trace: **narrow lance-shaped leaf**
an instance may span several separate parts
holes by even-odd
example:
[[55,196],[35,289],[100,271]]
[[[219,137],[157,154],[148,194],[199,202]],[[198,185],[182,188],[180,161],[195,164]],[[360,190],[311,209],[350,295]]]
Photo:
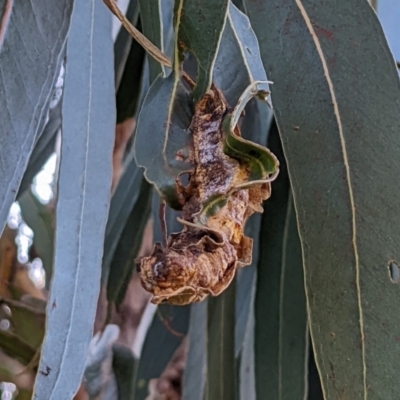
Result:
[[187,332],[188,328],[190,313],[190,306],[181,306],[159,305],[148,331],[146,337],[141,354],[135,382],[135,400],[146,400],[148,396],[148,386],[150,379],[159,378],[162,373],[170,361],[173,355],[180,345]]
[[[253,336],[253,327],[250,320],[254,320],[254,299],[256,287],[256,272],[259,254],[259,236],[262,214],[255,214],[248,219],[245,228],[245,234],[253,239],[252,262],[250,266],[239,270],[237,276],[236,305],[235,338],[235,356],[240,358],[240,370],[248,368],[241,365],[244,363],[252,363],[253,349],[248,343],[244,343],[248,338]],[[241,126],[242,134],[246,139],[262,144],[266,144],[271,122],[272,114],[271,108],[265,103],[253,98],[246,107],[246,112],[243,122]],[[242,390],[242,381],[240,384],[240,390]],[[246,345],[246,350],[242,349]]]
[[[143,29],[143,34],[155,45],[163,52],[163,34],[162,11],[162,1],[158,0],[139,0],[140,8],[140,16]],[[152,82],[156,79],[158,75],[163,74],[163,66],[151,57],[149,57],[150,78],[150,82]]]
[[134,380],[135,370],[137,367],[137,361],[134,357],[132,352],[130,348],[118,344],[114,344],[113,349],[113,361],[112,365],[115,376],[116,381],[118,390],[118,400],[129,400],[133,399],[134,393]]
[[62,144],[59,183],[59,194],[56,215],[56,237],[55,268],[47,310],[47,327],[35,387],[34,399],[71,399],[77,391],[83,375],[87,350],[91,339],[100,283],[102,248],[109,205],[112,169],[112,154],[115,124],[115,104],[114,75],[112,58],[113,50],[111,35],[111,16],[102,1],[93,0],[85,2],[76,1],[67,48],[67,60],[63,106]]
[[34,232],[33,243],[35,249],[41,259],[46,275],[46,286],[48,289],[53,273],[54,235],[54,226],[52,211],[40,202],[35,196],[29,188],[18,200],[21,210],[22,218]]
[[174,72],[166,78],[158,77],[151,87],[145,99],[139,116],[135,140],[135,157],[138,165],[145,168],[145,175],[148,181],[154,184],[161,196],[173,208],[181,208],[175,185],[180,174],[191,169],[189,158],[189,147],[191,139],[189,128],[192,111],[190,97],[183,85],[178,79]]
[[245,89],[254,82],[259,81],[258,90],[269,91],[267,78],[261,58],[257,38],[251,27],[248,17],[244,14],[233,4],[229,2],[227,18],[213,71],[213,80],[216,85],[224,94],[227,101],[230,106],[235,106]]
[[45,322],[45,314],[43,310],[31,306],[19,301],[12,300],[0,299],[0,305],[5,304],[10,309],[11,313],[10,321],[11,325],[9,331],[16,335],[34,349],[38,349],[42,342],[44,334]]
[[56,140],[61,126],[61,118],[62,100],[59,99],[58,104],[49,110],[49,117],[44,127],[43,131],[37,139],[29,159],[29,161],[21,182],[17,196],[17,201],[22,196],[32,183],[33,179],[43,167],[50,157],[55,151]]
[[[170,361],[172,356],[179,346],[188,329],[191,309],[189,306],[180,307],[176,307],[168,305],[161,305],[156,311],[150,326],[147,332],[145,341],[141,352],[137,375],[135,378],[134,391],[135,400],[146,399],[148,394],[148,386],[150,379],[158,378],[164,370]],[[160,214],[160,199],[157,193],[153,191],[152,208],[154,242],[162,242],[164,233],[161,225]],[[176,221],[177,212],[168,208],[166,210],[165,220],[167,231],[170,233],[180,229],[180,224]]]
[[248,86],[239,99],[237,104],[232,113],[228,114],[223,121],[223,125],[225,137],[224,152],[232,157],[237,158],[245,162],[249,165],[249,185],[254,181],[259,181],[269,179],[274,179],[279,170],[278,169],[279,163],[274,154],[265,147],[245,139],[238,135],[235,128],[246,105],[253,97],[258,97],[266,101],[269,92],[263,90],[259,90],[259,87],[262,82],[255,81]]
[[245,226],[245,234],[253,239],[252,260],[252,264],[239,270],[236,276],[237,285],[236,289],[235,322],[235,356],[238,357],[243,346],[251,312],[253,314],[254,299],[256,287],[256,272],[259,255],[259,234],[261,222],[261,214],[255,214],[250,217]]
[[143,177],[139,190],[139,196],[127,220],[119,241],[110,266],[110,271],[107,283],[107,298],[108,302],[115,303],[117,306],[121,304],[125,297],[126,291],[133,274],[135,266],[135,259],[140,249],[143,238],[143,233],[149,218],[151,209],[151,204],[152,186]]
[[229,0],[179,0],[175,2],[175,19],[179,22],[178,31],[178,43],[180,47],[193,53],[197,61],[197,82],[193,92],[193,96],[196,101],[202,98],[206,92],[210,89],[213,78],[212,73],[222,34],[225,24]]
[[[126,29],[121,28],[118,33],[117,37],[114,44],[114,57],[115,79],[115,86],[117,90],[121,82],[122,75],[125,69],[126,64],[127,60],[131,47],[132,41],[132,37]],[[126,11],[126,18],[131,22],[133,26],[136,26],[139,16],[139,0],[129,0],[128,7]]]
[[118,88],[116,96],[117,118],[117,123],[121,123],[130,118],[134,117],[137,109],[140,96],[140,88],[143,83],[141,82],[143,71],[145,56],[145,51],[136,41],[132,41]]
[[0,330],[0,347],[2,351],[11,357],[17,360],[24,365],[28,365],[32,360],[35,355],[36,349],[31,346],[25,341],[21,338],[9,331]]
[[243,344],[237,363],[238,379],[238,398],[248,400],[256,400],[255,379],[255,366],[254,360],[255,356],[254,345],[254,322],[255,318],[254,313],[254,308],[252,307],[249,313]]
[[49,3],[43,0],[36,2],[12,2],[4,3],[4,8],[2,12],[2,27],[0,37],[0,62],[1,66],[0,75],[0,118],[2,125],[0,137],[0,231],[3,231],[10,207],[17,193],[34,144],[44,119],[56,79],[59,72],[63,50],[69,26],[73,0],[62,0]]
[[400,173],[399,154],[400,110],[399,104],[400,90],[398,72],[375,13],[367,2],[352,0],[347,2],[303,0],[256,2],[245,0],[246,6],[253,28],[258,36],[262,57],[268,77],[275,82],[271,88],[274,106],[289,168],[304,258],[306,287],[312,340],[326,400],[341,398],[370,400],[396,398],[398,394],[397,376],[400,350],[398,309],[392,305],[399,303],[400,287],[391,275],[391,267],[396,269],[399,264],[400,213],[398,177]]
[[102,264],[102,283],[108,279],[109,269],[111,263],[117,246],[126,222],[136,202],[140,192],[140,187],[143,175],[137,166],[133,157],[127,160],[125,170],[118,184],[112,197],[107,221],[104,244],[104,250]]
[[271,197],[265,204],[260,235],[260,249],[257,278],[257,287],[255,303],[255,358],[256,388],[257,398],[284,400],[298,399],[303,400],[307,398],[308,344],[308,330],[301,247],[298,235],[295,211],[293,205],[288,174],[276,124],[272,124],[268,142],[270,147],[281,161],[281,172],[274,184]]
[[192,303],[190,311],[190,317],[188,337],[188,351],[185,368],[183,376],[183,382],[182,395],[184,400],[203,400],[205,388],[207,355],[207,301],[196,303]]
[[233,280],[229,287],[218,297],[209,297],[208,300],[207,358],[206,400],[212,400],[216,399],[223,400],[234,400],[236,389],[236,375],[234,346],[235,308],[235,280]]

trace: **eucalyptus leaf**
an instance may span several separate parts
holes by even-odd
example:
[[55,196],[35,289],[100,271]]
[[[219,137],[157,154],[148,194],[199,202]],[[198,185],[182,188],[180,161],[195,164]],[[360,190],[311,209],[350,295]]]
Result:
[[139,115],[135,139],[135,157],[138,165],[145,168],[146,179],[154,185],[161,196],[172,208],[181,208],[175,187],[179,174],[190,170],[192,166],[188,160],[191,135],[189,128],[192,113],[190,96],[173,71],[167,78],[158,77],[152,85],[145,99]]
[[145,51],[136,41],[132,41],[131,43],[129,52],[125,63],[124,68],[118,87],[116,96],[117,118],[117,123],[121,123],[130,118],[134,117],[138,107],[139,102],[141,82],[143,71],[143,65],[145,57]]
[[254,312],[254,301],[256,286],[257,265],[259,256],[259,236],[261,221],[261,214],[253,214],[247,222],[245,228],[245,235],[253,239],[252,261],[251,265],[245,267],[238,270],[236,278],[237,285],[235,303],[235,357],[239,357],[241,351],[244,345],[249,323],[251,316]]
[[193,96],[196,101],[202,98],[210,88],[213,78],[212,74],[215,61],[220,44],[222,33],[225,25],[229,0],[179,0],[175,2],[175,18],[179,24],[178,29],[178,42],[181,47],[190,51],[195,57],[197,61],[197,72],[196,85],[193,91]]
[[112,261],[119,241],[126,222],[138,198],[140,191],[140,187],[143,177],[143,175],[137,166],[134,158],[130,157],[127,161],[123,174],[118,183],[111,200],[109,215],[106,227],[102,265],[102,282],[105,282],[108,278],[110,265]]
[[135,265],[135,261],[142,243],[144,230],[149,218],[151,209],[151,203],[152,187],[143,177],[139,192],[139,196],[127,220],[119,241],[110,266],[110,271],[107,283],[107,299],[109,303],[114,303],[118,306],[122,303],[125,297],[126,291],[133,274]]
[[135,400],[146,400],[148,393],[148,384],[151,379],[160,377],[175,352],[181,343],[188,330],[190,311],[190,306],[181,306],[159,305],[145,339],[137,372],[135,387]]
[[129,348],[122,345],[114,344],[113,349],[113,371],[115,375],[116,380],[118,389],[118,400],[134,400],[134,381],[135,371],[137,367],[137,361],[134,357],[132,352]]
[[61,126],[61,115],[62,101],[60,100],[56,106],[49,111],[49,118],[40,136],[37,140],[30,156],[28,165],[22,179],[18,193],[17,200],[28,190],[34,178],[40,171],[51,156],[55,151],[56,140]]
[[[242,363],[247,363],[255,361],[249,360],[252,356],[252,350],[246,341],[247,337],[253,338],[253,334],[248,332],[254,329],[249,321],[254,318],[254,299],[256,287],[256,272],[260,248],[259,235],[262,215],[258,213],[252,215],[246,223],[245,230],[245,235],[253,239],[252,262],[250,266],[239,269],[237,273],[236,308],[235,337],[235,357],[240,359],[240,370],[243,371]],[[246,113],[243,119],[241,128],[242,134],[246,139],[261,144],[266,144],[272,120],[272,112],[266,103],[253,98],[246,107]],[[241,382],[241,391],[243,386]],[[246,350],[242,349],[246,346]]]
[[256,400],[255,378],[256,380],[255,370],[254,331],[255,319],[253,307],[249,314],[247,322],[243,345],[240,353],[238,369],[239,374],[238,380],[239,386],[238,390],[239,394],[238,398],[245,400]]
[[250,84],[256,81],[266,82],[259,88],[269,92],[267,78],[261,58],[257,38],[251,27],[248,17],[244,14],[230,1],[229,5],[226,22],[214,67],[213,74],[213,80],[216,85],[223,93],[229,105],[232,106],[236,105],[241,95]]
[[269,175],[273,174],[274,177],[278,172],[279,163],[276,157],[269,149],[265,147],[245,139],[235,133],[235,126],[234,121],[236,117],[234,113],[227,115],[224,119],[222,124],[225,137],[224,152],[228,155],[247,163],[249,167],[249,181],[259,181],[267,179]]
[[183,378],[182,396],[183,400],[203,400],[204,398],[205,383],[206,379],[207,347],[206,335],[207,329],[207,301],[191,304],[188,338],[189,346]]
[[51,210],[39,201],[29,188],[18,200],[21,210],[22,217],[34,233],[33,244],[37,253],[40,257],[44,269],[46,274],[46,286],[48,289],[53,273],[54,236],[53,216]]
[[[139,0],[140,8],[140,15],[143,28],[143,34],[156,46],[162,51],[164,46],[163,33],[162,8],[162,1],[158,0]],[[163,66],[151,57],[149,57],[150,78],[150,82],[152,82],[156,79],[158,75],[163,74],[164,76]]]
[[273,185],[271,198],[265,203],[260,234],[260,248],[255,305],[255,366],[257,398],[275,399],[280,400],[307,399],[308,329],[301,250],[292,198],[290,191],[290,183],[276,124],[272,125],[268,144],[281,161],[281,173]]
[[[115,86],[117,90],[120,85],[123,73],[125,69],[129,53],[132,47],[132,37],[126,29],[120,29],[114,44],[114,57],[115,79]],[[139,0],[130,0],[126,12],[126,18],[132,23],[135,27],[139,18]]]
[[28,365],[35,355],[36,349],[32,347],[22,339],[10,331],[0,330],[0,349],[8,355],[13,358],[17,360],[24,365]]
[[0,299],[0,305],[5,304],[11,310],[10,324],[11,322],[10,331],[24,341],[35,350],[39,348],[43,340],[45,328],[45,313],[41,310],[28,305],[23,302],[6,299]]
[[258,2],[245,1],[246,9],[259,40],[261,53],[268,77],[275,82],[271,88],[274,107],[288,163],[304,259],[306,288],[313,346],[326,400],[341,398],[358,399],[389,399],[398,397],[397,372],[399,366],[400,342],[396,340],[400,327],[397,309],[392,306],[400,300],[400,287],[390,280],[390,264],[399,262],[400,225],[397,217],[400,213],[397,180],[400,173],[399,152],[400,111],[399,107],[400,89],[398,72],[376,15],[368,3],[356,0],[344,2],[303,0]]
[[0,92],[0,119],[2,123],[2,129],[0,137],[0,231],[3,231],[10,207],[16,196],[31,153],[47,112],[51,94],[61,66],[63,50],[70,22],[73,0],[62,0],[50,3],[44,0],[40,0],[34,3],[28,2],[4,3],[0,44],[0,59],[1,69]]
[[95,399],[101,396],[106,399],[115,399],[117,394],[117,383],[113,373],[113,346],[120,334],[120,329],[117,325],[109,324],[101,331],[97,332],[91,340],[86,360],[84,376],[84,381],[85,389],[88,394],[90,399]]
[[20,388],[18,388],[18,393],[16,397],[15,396],[15,400],[31,400],[32,396],[32,394],[31,390],[24,389]]
[[235,335],[235,291],[236,287],[235,280],[229,286],[223,293],[217,297],[209,297],[207,311],[208,311],[207,336],[207,363],[206,400],[212,400],[216,399],[223,400],[234,400],[236,391],[236,371],[234,345]]
[[65,400],[73,398],[78,389],[83,375],[86,355],[92,334],[100,283],[102,248],[109,205],[112,171],[112,151],[114,142],[115,116],[114,68],[112,59],[113,49],[111,34],[111,15],[103,3],[96,0],[75,3],[67,47],[67,59],[63,105],[62,143],[59,182],[59,195],[56,213],[55,267],[47,310],[47,326],[34,393],[34,399]]

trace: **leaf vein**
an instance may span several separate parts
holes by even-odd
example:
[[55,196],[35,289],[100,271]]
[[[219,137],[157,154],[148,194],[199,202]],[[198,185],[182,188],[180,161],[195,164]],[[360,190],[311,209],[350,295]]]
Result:
[[359,320],[361,339],[361,347],[363,370],[363,395],[364,400],[367,400],[368,396],[366,377],[365,344],[364,324],[361,298],[360,281],[360,270],[358,249],[357,242],[357,234],[356,217],[354,195],[352,186],[350,168],[347,150],[340,113],[334,87],[330,74],[325,56],[320,42],[305,8],[301,1],[302,0],[295,0],[301,14],[309,31],[316,48],[318,54],[320,58],[331,96],[335,116],[337,121],[346,175],[349,193],[352,218],[352,242],[354,251],[356,274],[356,281],[357,295],[359,314]]

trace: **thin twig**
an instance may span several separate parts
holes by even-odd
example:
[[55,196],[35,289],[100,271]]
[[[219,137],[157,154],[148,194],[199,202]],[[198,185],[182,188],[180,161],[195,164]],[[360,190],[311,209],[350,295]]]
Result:
[[116,4],[115,0],[103,0],[106,5],[110,10],[119,20],[131,36],[158,62],[170,68],[172,67],[171,60],[157,47],[132,25]]
[[177,331],[172,328],[170,322],[171,318],[166,319],[166,318],[163,317],[159,307],[157,307],[157,313],[159,318],[161,322],[169,332],[173,335],[177,337],[183,338],[185,335],[182,333]]
[[159,213],[159,217],[161,228],[163,244],[164,248],[168,247],[167,246],[167,237],[168,239],[166,220],[166,205],[165,201],[161,200],[160,202]]
[[[131,36],[143,47],[145,51],[157,61],[161,64],[170,68],[172,68],[172,63],[168,56],[166,56],[163,52],[141,33],[138,29],[134,27],[122,12],[119,8],[114,0],[103,0],[106,5],[110,10],[118,19]],[[192,89],[195,85],[195,82],[186,72],[182,70],[182,76]]]

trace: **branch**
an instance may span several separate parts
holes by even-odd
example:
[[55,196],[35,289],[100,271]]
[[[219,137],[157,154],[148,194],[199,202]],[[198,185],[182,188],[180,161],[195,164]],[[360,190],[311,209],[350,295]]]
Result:
[[172,66],[171,60],[158,48],[139,31],[130,22],[118,7],[115,0],[103,0],[106,5],[110,10],[118,19],[122,24],[131,36],[158,62],[163,65],[171,68]]

